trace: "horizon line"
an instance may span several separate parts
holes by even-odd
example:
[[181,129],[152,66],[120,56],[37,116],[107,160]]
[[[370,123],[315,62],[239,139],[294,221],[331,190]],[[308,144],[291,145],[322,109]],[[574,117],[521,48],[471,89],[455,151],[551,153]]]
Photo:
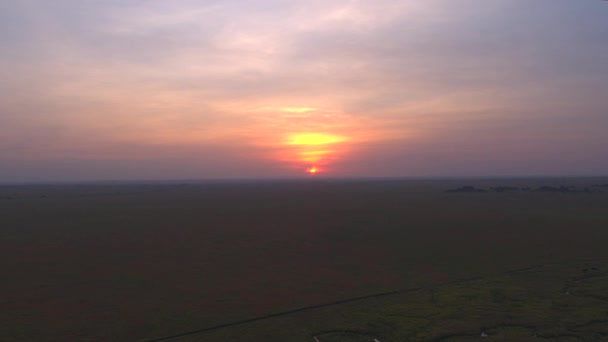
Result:
[[123,185],[130,184],[151,185],[170,184],[175,185],[179,183],[191,184],[212,183],[216,184],[221,183],[254,183],[277,182],[333,181],[397,181],[401,180],[406,181],[446,181],[469,180],[498,180],[521,179],[577,179],[608,178],[608,174],[603,175],[501,175],[469,176],[357,176],[343,177],[314,175],[310,176],[276,177],[249,177],[203,178],[165,178],[143,179],[88,179],[66,180],[32,180],[10,181],[0,181],[0,186],[37,185],[101,185],[116,184]]

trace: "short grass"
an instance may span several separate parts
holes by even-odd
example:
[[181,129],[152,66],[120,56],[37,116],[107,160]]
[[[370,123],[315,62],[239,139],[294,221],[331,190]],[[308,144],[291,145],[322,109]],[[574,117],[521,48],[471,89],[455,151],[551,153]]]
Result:
[[[0,186],[0,341],[135,341],[157,338],[339,300],[416,287],[426,290],[321,308],[211,332],[190,338],[206,341],[312,341],[316,333],[319,339],[378,338],[382,341],[432,340],[439,338],[477,338],[484,327],[492,339],[507,334],[524,334],[529,325],[543,336],[594,338],[604,326],[605,277],[579,260],[599,260],[608,257],[608,193],[444,193],[448,189],[468,184],[480,187],[508,185],[537,187],[567,185],[586,186],[607,181],[594,179],[423,181],[329,181],[319,179],[303,182],[230,183]],[[506,271],[537,265],[523,281],[518,273],[499,276]],[[573,265],[571,270],[544,271],[552,265]],[[482,276],[476,281],[451,284],[454,280]],[[562,335],[566,327],[572,336]]]

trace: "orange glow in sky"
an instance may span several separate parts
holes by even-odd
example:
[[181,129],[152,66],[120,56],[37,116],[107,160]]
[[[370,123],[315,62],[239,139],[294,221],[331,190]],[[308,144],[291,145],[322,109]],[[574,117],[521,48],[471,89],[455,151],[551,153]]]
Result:
[[306,133],[302,134],[294,134],[288,137],[288,145],[322,145],[340,142],[347,140],[344,137],[336,135],[329,134],[313,133]]
[[318,173],[320,171],[317,167],[313,166],[311,167],[306,170],[310,175],[314,175]]
[[280,111],[291,113],[304,113],[313,111],[317,110],[317,108],[307,107],[283,107],[279,109],[282,110]]
[[[0,182],[107,180],[263,178],[309,176],[311,168],[331,177],[427,177],[559,175],[607,175],[608,169],[607,98],[598,95],[608,84],[608,62],[605,57],[608,1],[527,2],[463,0],[454,5],[447,1],[244,0],[224,1],[123,1],[41,0],[1,1],[0,26],[0,61]],[[487,31],[504,38],[495,50],[493,36],[478,34]],[[516,25],[502,25],[505,18],[527,18]]]
[[287,135],[284,143],[287,148],[283,153],[283,159],[300,166],[303,165],[311,165],[305,169],[308,174],[313,175],[322,172],[321,166],[327,165],[340,156],[345,152],[343,143],[349,140],[344,136],[335,134],[323,133],[295,133]]

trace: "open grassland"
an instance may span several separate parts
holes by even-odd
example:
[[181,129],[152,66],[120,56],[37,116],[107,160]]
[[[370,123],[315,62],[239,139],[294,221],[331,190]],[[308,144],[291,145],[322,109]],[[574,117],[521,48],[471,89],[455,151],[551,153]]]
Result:
[[[606,323],[606,266],[601,262],[608,257],[608,192],[564,193],[528,192],[488,193],[445,193],[449,189],[463,185],[486,186],[587,186],[608,183],[600,179],[445,181],[330,181],[316,179],[300,182],[97,185],[0,186],[0,268],[4,274],[0,286],[0,341],[127,341],[150,340],[328,303],[345,302],[182,337],[202,341],[286,341],[354,341],[365,340],[398,341],[443,339],[456,341],[479,337],[482,328],[495,341],[510,335],[555,338],[565,341],[600,337]],[[395,291],[399,293],[351,301],[347,300]],[[484,277],[460,283],[452,282],[473,277]],[[518,268],[526,271],[504,274]]]
[[165,340],[182,342],[193,341],[320,341],[325,342],[390,341],[608,341],[608,273],[606,269],[608,262],[579,261],[534,266],[501,274],[412,289],[386,295],[292,313],[252,322],[195,333],[179,338],[170,338]]

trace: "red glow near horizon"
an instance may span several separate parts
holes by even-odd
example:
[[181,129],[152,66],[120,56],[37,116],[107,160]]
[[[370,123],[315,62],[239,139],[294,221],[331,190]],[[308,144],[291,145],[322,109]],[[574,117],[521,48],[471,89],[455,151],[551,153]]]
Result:
[[313,166],[309,168],[305,171],[311,175],[315,175],[316,174],[320,171],[317,167]]

